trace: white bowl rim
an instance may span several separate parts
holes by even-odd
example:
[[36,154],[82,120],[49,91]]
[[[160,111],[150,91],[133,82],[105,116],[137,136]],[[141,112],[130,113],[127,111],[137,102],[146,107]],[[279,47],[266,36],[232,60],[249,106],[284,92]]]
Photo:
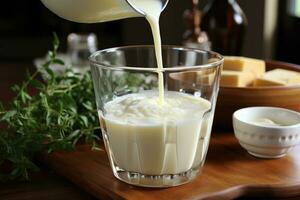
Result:
[[250,112],[253,110],[264,109],[272,110],[276,110],[278,112],[283,111],[287,113],[295,115],[300,118],[300,114],[299,112],[284,108],[278,107],[260,106],[255,106],[251,107],[247,107],[236,110],[233,114],[233,121],[236,120],[237,120],[242,123],[244,123],[250,126],[256,127],[267,128],[273,130],[283,129],[300,128],[300,120],[299,123],[285,126],[275,126],[269,125],[271,126],[265,125],[255,124],[245,120],[240,119],[238,116],[239,113],[247,111]]

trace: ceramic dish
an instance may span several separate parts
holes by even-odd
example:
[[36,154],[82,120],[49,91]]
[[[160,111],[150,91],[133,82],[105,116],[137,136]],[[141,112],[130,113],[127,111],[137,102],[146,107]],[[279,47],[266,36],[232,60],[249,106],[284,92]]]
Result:
[[285,155],[295,146],[300,143],[300,113],[286,109],[274,107],[250,107],[248,108],[240,109],[233,114],[233,123],[234,131],[235,135],[242,147],[246,149],[248,152],[254,156],[262,158],[276,158],[281,157]]

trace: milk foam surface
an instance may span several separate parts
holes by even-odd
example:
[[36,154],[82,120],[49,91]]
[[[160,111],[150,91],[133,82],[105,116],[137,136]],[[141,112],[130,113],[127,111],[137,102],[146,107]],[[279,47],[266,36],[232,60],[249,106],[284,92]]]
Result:
[[165,102],[162,104],[158,104],[159,100],[157,92],[150,91],[139,94],[130,94],[116,99],[106,104],[104,108],[107,112],[105,117],[111,120],[116,120],[128,124],[134,124],[138,123],[140,124],[155,125],[165,123],[165,122],[180,123],[194,117],[197,118],[202,117],[204,112],[210,108],[210,104],[207,100],[189,95],[176,92],[170,92],[166,93],[165,98]]

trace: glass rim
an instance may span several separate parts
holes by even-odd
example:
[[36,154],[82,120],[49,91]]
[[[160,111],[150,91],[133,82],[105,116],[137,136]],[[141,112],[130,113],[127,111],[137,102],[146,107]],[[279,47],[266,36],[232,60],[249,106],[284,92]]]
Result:
[[88,59],[90,63],[95,65],[100,68],[118,70],[139,71],[155,72],[159,71],[166,72],[183,71],[197,69],[207,69],[214,68],[223,64],[224,58],[222,55],[216,52],[212,51],[203,50],[195,48],[181,46],[171,45],[162,45],[162,49],[172,49],[182,51],[182,50],[191,51],[199,53],[207,53],[215,55],[218,60],[210,63],[198,65],[188,66],[182,66],[166,68],[165,67],[161,70],[160,71],[157,67],[153,68],[140,67],[126,66],[118,66],[109,64],[102,62],[96,61],[95,58],[98,55],[102,53],[108,52],[112,52],[118,50],[132,49],[143,48],[154,48],[154,45],[132,45],[128,46],[124,46],[108,48],[101,50],[99,50],[90,55]]

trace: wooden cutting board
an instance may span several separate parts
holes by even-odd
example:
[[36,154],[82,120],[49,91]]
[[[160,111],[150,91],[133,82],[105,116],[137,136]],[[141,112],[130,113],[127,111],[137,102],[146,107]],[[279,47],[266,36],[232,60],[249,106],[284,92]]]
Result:
[[170,199],[200,200],[217,199],[233,199],[239,197],[248,197],[253,198],[257,197],[274,198],[291,198],[300,199],[300,145],[291,151],[288,156],[278,159],[259,159],[251,156],[239,145],[232,133],[228,134],[213,133],[211,142],[205,165],[201,174],[192,182],[184,185],[165,189],[153,189],[137,187],[126,184],[118,180],[113,176],[104,147],[101,144],[101,150],[92,152],[88,146],[79,146],[76,151],[67,153],[56,153],[46,156],[41,160],[58,173],[67,178],[89,193],[100,199],[131,199],[135,200]]

